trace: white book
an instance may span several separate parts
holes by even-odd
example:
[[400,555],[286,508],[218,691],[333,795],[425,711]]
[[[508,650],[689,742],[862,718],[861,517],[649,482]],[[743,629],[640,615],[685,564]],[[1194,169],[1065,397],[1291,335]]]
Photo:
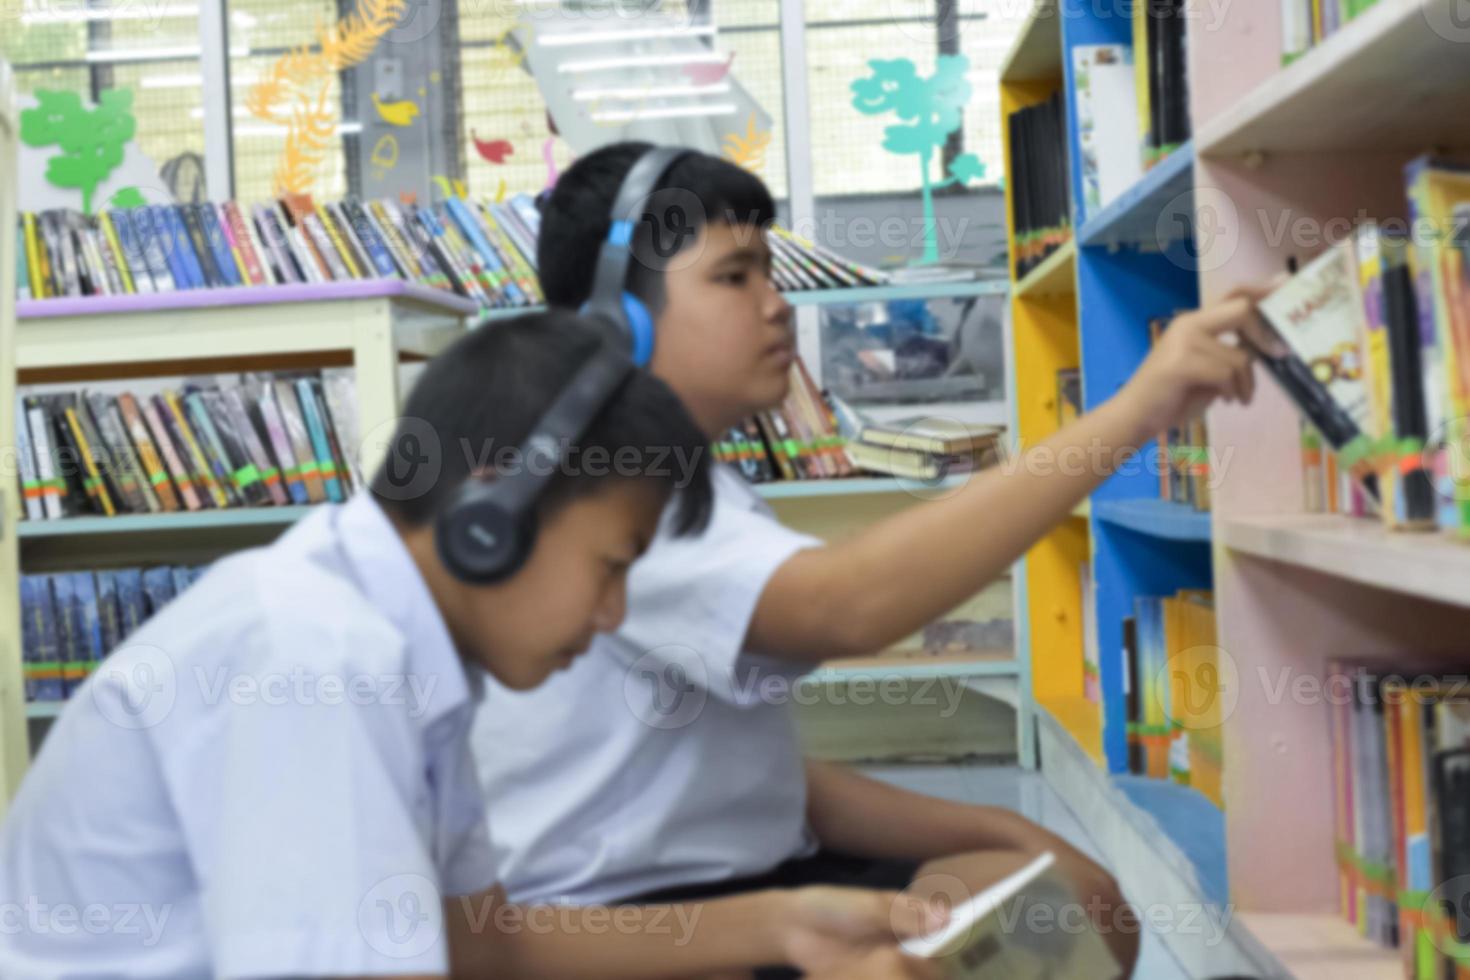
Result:
[[19,467],[23,490],[23,501],[27,518],[33,520],[44,520],[45,514],[35,457],[29,432],[28,415],[21,397],[17,396],[15,421],[17,433],[17,453],[19,457]]
[[1373,431],[1371,406],[1364,376],[1364,342],[1368,328],[1353,240],[1347,237],[1317,257],[1259,304],[1259,310],[1333,400],[1365,434]]
[[39,479],[45,488],[42,497],[46,519],[58,519],[64,515],[62,495],[58,487],[60,477],[52,440],[48,412],[39,405],[32,405],[26,412]]
[[1083,221],[1094,216],[1139,180],[1143,174],[1142,160],[1137,148],[1138,112],[1135,71],[1130,46],[1112,45],[1079,45],[1072,48],[1076,97],[1078,138],[1083,189]]
[[1098,932],[1090,925],[1085,903],[1078,901],[1056,868],[1054,855],[1050,851],[951,910],[950,923],[933,934],[903,942],[904,951],[915,957],[945,961],[946,975],[954,980],[1116,980],[1121,973],[1118,963]]

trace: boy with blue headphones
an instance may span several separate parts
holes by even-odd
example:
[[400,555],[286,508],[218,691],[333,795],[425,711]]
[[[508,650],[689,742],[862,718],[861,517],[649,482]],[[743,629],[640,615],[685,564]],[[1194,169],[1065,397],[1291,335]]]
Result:
[[[72,698],[49,734],[0,831],[0,975],[12,980],[59,977],[361,977],[684,978],[779,960],[833,978],[932,977],[929,966],[899,955],[893,940],[937,925],[927,906],[888,892],[831,888],[770,890],[717,902],[617,910],[511,905],[497,885],[500,868],[487,836],[486,809],[467,738],[487,677],[498,687],[526,691],[566,668],[625,613],[627,573],[664,520],[665,533],[684,537],[707,524],[711,503],[706,440],[666,385],[632,366],[621,341],[570,313],[556,311],[471,332],[430,363],[412,393],[369,492],[316,510],[272,545],[227,557],[129,639]],[[513,739],[485,751],[521,754],[527,747]]]
[[[847,540],[828,545],[781,526],[733,470],[716,468],[714,516],[701,538],[676,539],[667,523],[629,579],[629,613],[617,631],[597,638],[589,655],[535,693],[500,692],[477,718],[474,737],[486,790],[500,802],[493,836],[512,898],[633,903],[736,893],[773,884],[831,881],[905,887],[920,863],[973,852],[1053,852],[1126,970],[1136,956],[1138,925],[1109,874],[1066,842],[1008,809],[960,805],[896,789],[839,766],[803,760],[787,700],[762,697],[824,660],[875,654],[963,602],[1001,574],[1139,446],[1217,398],[1250,399],[1252,364],[1238,337],[1268,344],[1249,295],[1178,317],[1133,379],[1107,403],[1023,454],[1019,466],[982,471],[951,498],[919,504]],[[761,230],[775,218],[774,202],[759,177],[706,154],[628,143],[599,148],[564,173],[543,208],[538,260],[543,289],[552,305],[590,308],[639,336],[653,372],[675,391],[710,438],[783,400],[795,351],[790,309],[770,277],[771,255]],[[1074,458],[1096,466],[1029,465]],[[490,752],[515,738],[519,752]]]

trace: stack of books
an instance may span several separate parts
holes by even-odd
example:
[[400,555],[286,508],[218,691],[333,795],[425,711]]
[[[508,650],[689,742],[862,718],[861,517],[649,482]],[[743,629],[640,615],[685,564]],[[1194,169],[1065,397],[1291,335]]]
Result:
[[103,659],[164,605],[194,582],[205,571],[205,567],[162,566],[53,573],[48,575],[22,575],[20,584],[22,652],[26,701],[59,702],[70,696]]
[[328,369],[319,375],[255,376],[211,386],[187,385],[146,396],[88,391],[18,396],[16,429],[21,490],[27,520],[52,520],[74,515],[105,516],[342,501],[363,478],[357,471],[357,409],[351,369]]
[[848,454],[857,466],[866,471],[926,482],[940,480],[951,473],[980,468],[998,460],[1004,428],[992,426],[972,425],[948,419],[921,416],[892,423],[863,425],[857,439],[848,444]]
[[1470,702],[1466,675],[1429,673],[1412,677],[1395,668],[1341,662],[1328,664],[1324,696],[1331,714],[1335,827],[1341,913],[1372,943],[1401,949],[1404,977],[1451,977],[1463,974],[1470,923]]
[[773,260],[772,274],[779,290],[791,292],[813,289],[832,289],[882,285],[892,281],[889,274],[844,258],[827,248],[774,225],[767,234],[767,241],[771,248]]
[[1021,279],[1072,237],[1072,226],[1068,195],[1065,108],[1060,90],[1046,101],[1018,110],[1007,117],[1009,136],[1009,163],[1007,174],[1012,183],[1012,220],[1015,239],[1015,278]]
[[501,204],[454,199],[430,205],[406,205],[389,199],[318,204],[303,194],[249,207],[234,202],[164,205],[105,211],[95,216],[60,210],[19,215],[18,282],[21,299],[115,295],[385,278],[398,278],[449,290],[489,308],[532,306],[545,301],[535,274],[535,245],[540,215],[530,197],[521,194]]

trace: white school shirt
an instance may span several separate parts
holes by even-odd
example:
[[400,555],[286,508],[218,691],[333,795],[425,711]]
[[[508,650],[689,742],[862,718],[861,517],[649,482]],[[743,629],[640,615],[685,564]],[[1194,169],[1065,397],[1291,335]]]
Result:
[[711,525],[701,538],[673,538],[668,513],[646,554],[634,563],[629,579],[627,618],[615,633],[598,636],[589,652],[535,691],[512,692],[490,681],[472,736],[483,785],[496,806],[491,836],[501,883],[515,902],[607,903],[666,888],[757,874],[815,849],[805,821],[806,785],[803,759],[790,709],[792,686],[802,670],[741,649],[759,597],[773,573],[796,552],[821,542],[782,526],[738,473],[719,465],[714,472],[715,502]]
[[272,545],[223,560],[127,641],[70,700],[21,786],[0,835],[0,978],[339,976],[447,972],[447,948],[438,896],[473,893],[494,884],[484,811],[466,737],[483,675],[467,673],[408,553],[373,499],[362,493],[343,507],[324,506]]

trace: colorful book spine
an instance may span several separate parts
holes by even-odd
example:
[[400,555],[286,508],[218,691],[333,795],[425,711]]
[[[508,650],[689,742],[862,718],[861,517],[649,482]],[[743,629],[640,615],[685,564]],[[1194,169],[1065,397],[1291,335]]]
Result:
[[267,384],[261,386],[257,401],[259,412],[276,458],[280,465],[287,491],[292,503],[300,505],[310,501],[298,461],[276,402],[273,385]]
[[125,393],[118,396],[117,403],[122,419],[132,443],[137,452],[143,474],[156,495],[163,511],[172,512],[180,509],[181,505],[158,449],[150,435],[146,423],[132,394]]
[[250,462],[256,467],[273,503],[282,507],[290,502],[286,491],[282,475],[261,442],[245,406],[241,390],[235,386],[222,392],[222,405],[243,444]]
[[124,293],[149,292],[152,288],[139,290],[130,267],[129,258],[111,214],[104,211],[98,218],[100,229],[112,253],[121,286]]
[[58,470],[56,450],[51,434],[51,426],[47,409],[38,398],[29,397],[25,399],[26,417],[37,468],[44,514],[49,520],[63,517],[63,497],[66,491],[65,482]]
[[93,447],[84,433],[77,408],[69,404],[62,409],[64,418],[79,452],[79,463],[81,467],[81,481],[86,494],[96,511],[105,516],[114,516],[118,511],[102,478],[96,459],[101,447]]
[[182,401],[176,392],[168,391],[154,397],[154,404],[189,465],[194,485],[202,490],[202,501],[206,499],[216,508],[224,508],[232,503],[233,491],[226,493],[226,485],[222,486],[209,460],[189,424]]
[[304,412],[297,397],[295,385],[285,380],[278,380],[272,385],[276,403],[284,422],[301,477],[311,503],[320,503],[327,499],[326,487],[310,437]]
[[15,420],[17,442],[16,449],[18,458],[23,506],[27,520],[44,520],[45,514],[43,499],[44,489],[41,483],[31,440],[23,397],[17,396]]
[[148,429],[161,454],[178,493],[179,498],[186,510],[197,511],[203,506],[200,496],[201,489],[196,489],[195,483],[176,446],[161,415],[155,401],[145,399],[139,406]]
[[322,477],[327,499],[335,504],[345,499],[328,439],[325,424],[319,412],[312,388],[307,378],[296,381],[296,393],[311,441],[312,450]]

